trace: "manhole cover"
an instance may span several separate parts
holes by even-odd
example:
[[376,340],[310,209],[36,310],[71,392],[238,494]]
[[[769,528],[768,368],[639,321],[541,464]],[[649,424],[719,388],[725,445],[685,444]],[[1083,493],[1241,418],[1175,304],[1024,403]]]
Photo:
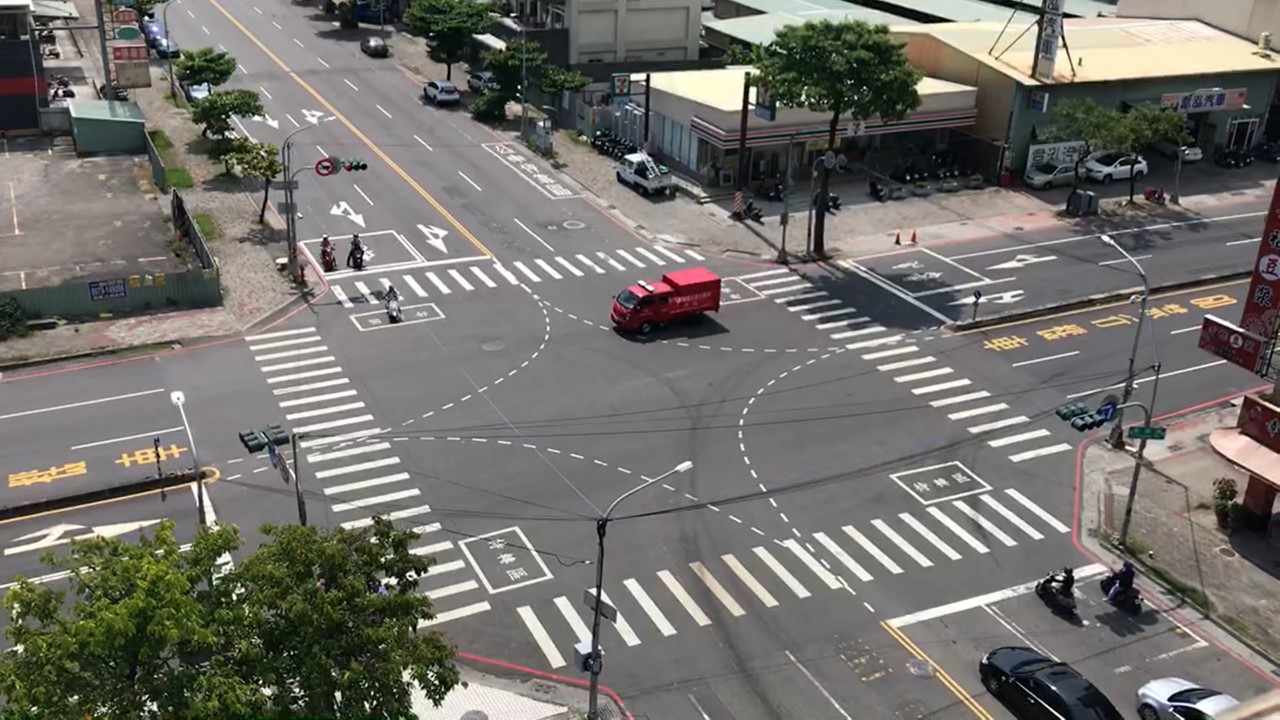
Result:
[[907,661],[906,666],[908,670],[913,676],[921,678],[930,678],[934,677],[934,669],[932,665],[925,661],[917,659]]
[[1238,553],[1231,548],[1226,546],[1221,546],[1217,548],[1217,552],[1222,556],[1229,559],[1233,559],[1238,557]]
[[505,343],[498,341],[492,341],[481,344],[482,349],[491,352],[505,349]]

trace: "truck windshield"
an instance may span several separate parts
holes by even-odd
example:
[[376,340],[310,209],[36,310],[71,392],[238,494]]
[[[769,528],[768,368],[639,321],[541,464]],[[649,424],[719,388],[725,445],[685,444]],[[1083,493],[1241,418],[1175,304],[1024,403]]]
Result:
[[630,290],[626,290],[617,296],[617,303],[624,308],[629,310],[634,309],[640,300],[640,297]]

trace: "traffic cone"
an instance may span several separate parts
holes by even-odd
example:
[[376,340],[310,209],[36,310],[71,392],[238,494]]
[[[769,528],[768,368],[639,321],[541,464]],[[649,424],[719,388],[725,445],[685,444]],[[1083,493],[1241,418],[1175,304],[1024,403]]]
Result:
[[901,246],[901,233],[900,231],[896,233],[894,244],[897,246]]
[[917,235],[916,230],[913,229],[911,235],[910,240],[910,244],[914,246],[918,244],[917,241]]

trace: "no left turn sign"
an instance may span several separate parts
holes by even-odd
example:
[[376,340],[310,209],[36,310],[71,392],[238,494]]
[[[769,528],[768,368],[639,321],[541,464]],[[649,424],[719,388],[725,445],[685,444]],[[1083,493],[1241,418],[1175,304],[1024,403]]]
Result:
[[315,172],[322,177],[333,175],[337,168],[336,163],[330,158],[326,157],[317,161],[315,167]]

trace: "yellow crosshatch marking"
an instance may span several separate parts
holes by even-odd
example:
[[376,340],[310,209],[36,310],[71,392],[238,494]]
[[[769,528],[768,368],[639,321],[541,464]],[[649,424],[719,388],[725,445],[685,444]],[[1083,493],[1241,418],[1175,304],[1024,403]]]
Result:
[[989,340],[984,343],[984,348],[998,352],[1016,349],[1027,346],[1027,340],[1019,336],[1001,336]]
[[1092,323],[1095,327],[1104,328],[1116,327],[1134,324],[1138,321],[1136,317],[1125,314],[1118,314],[1093,320]]
[[1037,331],[1038,335],[1046,340],[1055,340],[1087,334],[1087,330],[1079,325],[1073,324],[1061,325]]
[[78,476],[87,474],[87,462],[81,461],[51,467],[47,469],[8,474],[8,488],[23,487],[39,483],[49,483],[54,480]]
[[134,465],[147,464],[154,464],[160,461],[166,461],[178,458],[189,449],[172,443],[168,448],[162,447],[141,449],[130,453],[122,453],[119,459],[114,462],[127,468]]
[[1214,309],[1236,304],[1237,300],[1226,294],[1216,294],[1190,300],[1190,303],[1201,309],[1207,310]]

